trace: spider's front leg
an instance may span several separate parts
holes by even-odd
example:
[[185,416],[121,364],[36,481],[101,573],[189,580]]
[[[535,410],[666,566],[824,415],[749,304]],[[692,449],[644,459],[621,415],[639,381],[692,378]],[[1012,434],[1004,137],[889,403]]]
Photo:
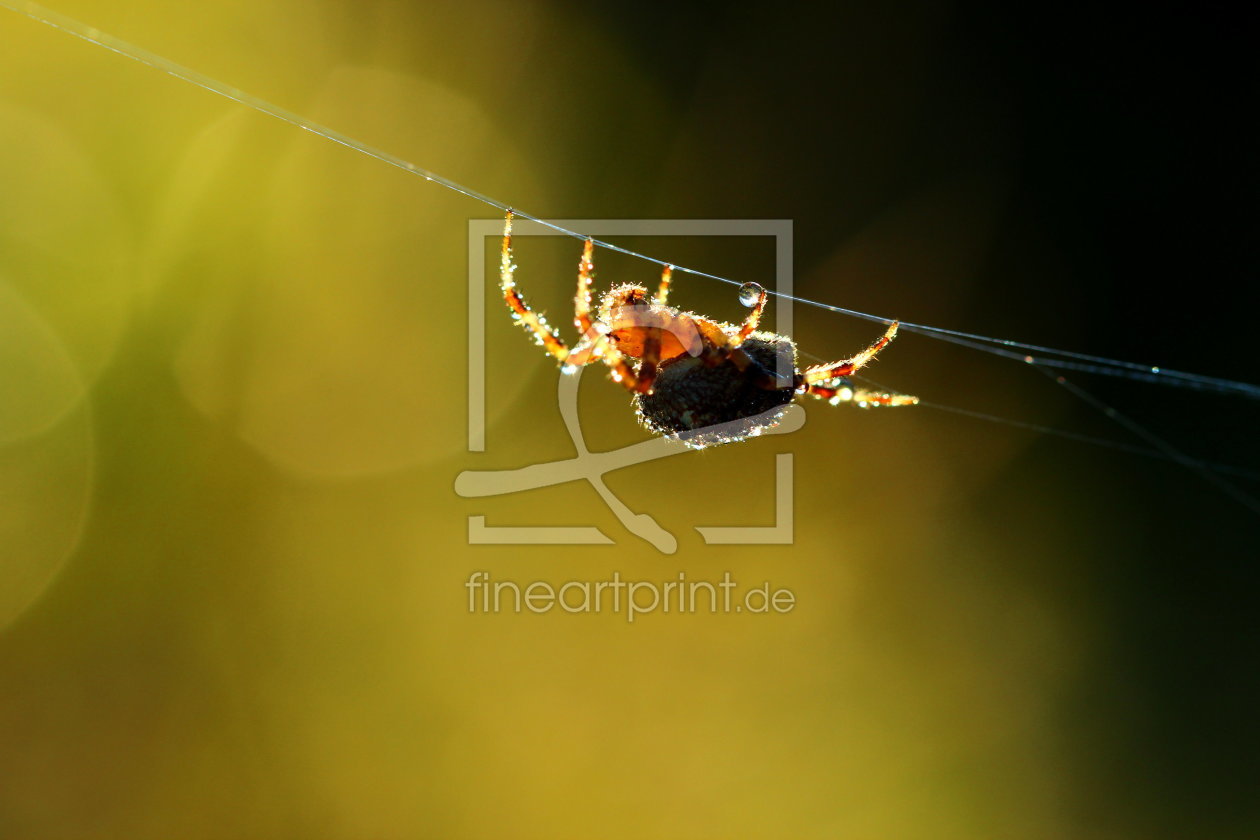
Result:
[[567,368],[588,364],[602,356],[604,343],[603,337],[595,332],[590,316],[590,287],[593,268],[592,256],[593,244],[588,238],[579,267],[578,289],[575,299],[575,323],[582,332],[582,337],[576,348],[570,349],[544,317],[531,309],[518,290],[515,282],[511,243],[513,213],[509,210],[506,215],[501,251],[500,284],[506,302],[514,319],[532,333],[536,341],[552,356]]

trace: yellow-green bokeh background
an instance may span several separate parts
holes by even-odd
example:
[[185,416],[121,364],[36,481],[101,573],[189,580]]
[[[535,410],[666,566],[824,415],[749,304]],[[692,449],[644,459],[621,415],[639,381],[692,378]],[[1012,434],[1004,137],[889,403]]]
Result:
[[[936,411],[856,413],[813,404],[801,433],[635,466],[608,477],[613,490],[680,537],[680,552],[665,557],[625,531],[585,484],[492,499],[461,500],[452,488],[459,471],[519,466],[572,454],[555,403],[555,371],[499,311],[487,276],[488,452],[470,455],[466,444],[467,223],[493,211],[392,168],[3,10],[0,27],[0,837],[571,837],[1120,838],[1153,836],[1182,811],[1179,783],[1141,774],[1180,761],[1159,737],[1192,738],[1158,699],[1166,674],[1148,662],[1127,679],[1112,667],[1144,644],[1115,579],[1141,580],[1158,521],[1133,486],[1152,480],[1210,511],[1230,505],[1186,471]],[[1083,327],[1053,298],[1040,322],[978,280],[1003,242],[1033,285],[1084,270],[1033,223],[1004,227],[1018,179],[1018,137],[1001,102],[968,88],[952,102],[944,136],[929,119],[952,22],[945,6],[837,14],[836,47],[867,75],[843,77],[825,54],[803,63],[792,90],[758,84],[758,38],[823,48],[800,8],[676,13],[632,27],[623,13],[558,2],[228,2],[184,8],[145,0],[64,0],[56,9],[542,216],[577,218],[792,218],[798,222],[797,291],[859,310],[1084,348]],[[476,570],[513,580],[733,578],[793,589],[799,606],[788,616],[469,615],[463,582]],[[1027,369],[906,335],[887,351],[875,377],[930,400],[1049,425],[1075,421],[1072,401]],[[795,541],[791,546],[708,547],[694,526],[771,524],[774,452],[796,452]],[[723,276],[762,281],[773,262],[768,243],[657,239],[640,246]],[[567,307],[578,253],[572,241],[528,239],[518,249],[521,286],[553,314]],[[468,546],[469,515],[497,524],[598,525],[617,545],[597,548]],[[641,439],[621,390],[588,376],[581,403],[590,446],[610,449]],[[795,334],[816,355],[842,357],[874,337],[873,325],[798,307]],[[684,277],[675,291],[682,305],[729,319],[740,315],[731,290]],[[601,278],[652,280],[651,266],[601,253]],[[1247,836],[1224,793],[1206,822],[1218,837]],[[1246,513],[1226,508],[1221,553]],[[654,49],[650,25],[673,33]]]

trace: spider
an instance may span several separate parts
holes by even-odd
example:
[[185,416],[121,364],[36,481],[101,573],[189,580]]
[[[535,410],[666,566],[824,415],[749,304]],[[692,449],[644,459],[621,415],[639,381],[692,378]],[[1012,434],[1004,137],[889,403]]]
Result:
[[[567,375],[596,360],[606,363],[613,379],[632,393],[637,417],[646,429],[696,448],[746,439],[774,426],[796,395],[808,394],[836,405],[846,401],[861,407],[915,405],[918,397],[872,391],[854,386],[845,378],[869,363],[895,337],[899,323],[894,321],[873,345],[850,359],[799,369],[795,343],[788,337],[757,329],[768,298],[766,290],[752,283],[741,289],[741,299],[752,308],[740,326],[724,323],[668,306],[673,266],[664,265],[658,288],[651,297],[645,287],[632,284],[616,285],[603,295],[597,314],[591,314],[594,240],[587,238],[579,264],[574,323],[582,335],[577,345],[570,349],[541,314],[531,310],[516,286],[512,256],[512,212],[507,211],[501,250],[500,285],[513,319],[527,329]],[[789,377],[777,374],[780,369],[793,371]]]

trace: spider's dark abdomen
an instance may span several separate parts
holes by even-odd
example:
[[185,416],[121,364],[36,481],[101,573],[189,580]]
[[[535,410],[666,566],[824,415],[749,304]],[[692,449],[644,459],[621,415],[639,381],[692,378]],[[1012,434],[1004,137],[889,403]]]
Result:
[[635,395],[636,410],[643,425],[657,434],[675,436],[691,446],[700,447],[739,440],[776,425],[782,412],[795,396],[794,388],[764,388],[757,383],[763,373],[775,374],[780,357],[784,359],[785,369],[795,371],[796,357],[794,342],[783,336],[759,331],[746,340],[741,346],[756,364],[743,372],[730,360],[708,368],[697,358],[684,355],[662,363],[650,395]]

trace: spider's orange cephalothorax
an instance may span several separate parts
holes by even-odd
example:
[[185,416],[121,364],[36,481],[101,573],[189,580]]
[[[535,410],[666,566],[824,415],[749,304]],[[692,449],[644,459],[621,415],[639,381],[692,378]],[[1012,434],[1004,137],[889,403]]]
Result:
[[643,286],[623,285],[614,288],[605,294],[601,303],[599,320],[607,327],[609,336],[623,355],[633,358],[643,358],[649,338],[659,342],[659,360],[663,362],[683,355],[698,356],[702,354],[706,345],[710,347],[723,346],[726,342],[725,334],[720,325],[702,317],[675,309],[651,299]]

